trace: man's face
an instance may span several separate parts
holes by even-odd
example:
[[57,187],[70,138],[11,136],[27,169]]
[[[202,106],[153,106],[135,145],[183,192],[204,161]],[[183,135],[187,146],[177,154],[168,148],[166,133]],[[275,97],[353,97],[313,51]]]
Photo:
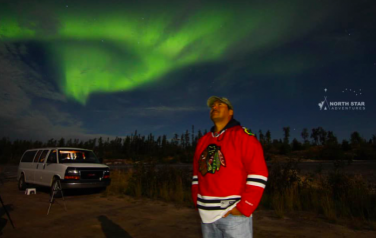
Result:
[[229,109],[227,105],[227,104],[224,103],[218,100],[212,104],[210,112],[210,117],[213,122],[222,121],[230,121],[233,115],[233,110]]

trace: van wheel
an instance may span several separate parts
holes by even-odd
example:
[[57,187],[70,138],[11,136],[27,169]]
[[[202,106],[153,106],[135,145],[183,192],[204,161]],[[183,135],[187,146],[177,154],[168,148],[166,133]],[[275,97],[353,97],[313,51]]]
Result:
[[62,193],[59,191],[63,191],[62,190],[61,186],[59,189],[59,182],[58,184],[59,178],[54,177],[50,190],[50,195],[54,194],[54,198],[60,198],[62,197]]
[[18,186],[19,190],[24,191],[27,187],[27,183],[25,181],[24,174],[21,174],[21,175],[18,181]]

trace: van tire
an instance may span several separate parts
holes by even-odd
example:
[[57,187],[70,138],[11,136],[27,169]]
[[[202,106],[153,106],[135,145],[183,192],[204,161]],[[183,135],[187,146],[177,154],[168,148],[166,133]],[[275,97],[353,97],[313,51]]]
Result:
[[[51,197],[54,192],[54,198],[60,198],[62,197],[62,193],[58,191],[53,191],[56,190],[59,185],[58,181],[60,180],[59,178],[55,177],[54,176],[53,181],[50,189],[50,193]],[[61,190],[62,192],[62,188],[60,188]]]
[[25,182],[25,178],[23,173],[22,173],[18,181],[18,186],[19,190],[24,191],[27,187],[27,183]]

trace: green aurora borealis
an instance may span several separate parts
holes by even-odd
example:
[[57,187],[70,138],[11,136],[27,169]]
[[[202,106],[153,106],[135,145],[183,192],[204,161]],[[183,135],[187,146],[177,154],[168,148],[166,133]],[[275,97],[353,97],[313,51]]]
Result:
[[296,21],[303,12],[294,4],[277,3],[272,6],[266,4],[249,6],[218,4],[210,4],[198,7],[184,14],[180,5],[151,6],[147,7],[121,5],[101,6],[87,3],[79,5],[73,2],[69,7],[56,3],[47,8],[54,10],[42,18],[32,12],[38,7],[23,10],[23,15],[13,10],[10,4],[0,10],[0,40],[6,42],[36,41],[45,44],[48,55],[54,62],[58,62],[61,74],[57,80],[65,95],[82,104],[86,103],[92,93],[105,93],[131,90],[146,84],[160,80],[166,75],[176,70],[200,63],[222,61],[234,53],[245,54],[269,49],[280,45],[307,31],[314,25],[312,19],[319,21],[323,17],[322,12],[306,17],[302,20]]

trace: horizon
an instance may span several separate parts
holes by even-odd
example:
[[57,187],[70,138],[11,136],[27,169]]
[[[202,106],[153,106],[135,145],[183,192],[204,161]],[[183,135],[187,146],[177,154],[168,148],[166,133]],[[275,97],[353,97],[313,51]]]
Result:
[[[101,136],[97,137],[77,138],[66,138],[62,137],[58,138],[46,138],[45,140],[31,139],[32,138],[27,139],[23,139],[17,138],[13,139],[9,137],[4,137],[0,138],[0,140],[5,139],[12,141],[10,142],[19,141],[32,141],[46,143],[51,140],[55,140],[57,142],[62,139],[64,139],[65,143],[69,140],[78,140],[84,142],[88,142],[88,141],[101,138],[105,140],[109,139],[111,141],[117,138],[119,138],[123,140],[128,137],[133,138],[135,135],[135,133],[130,133],[132,134],[121,136],[105,136],[107,137]],[[188,130],[190,141],[191,144],[192,131],[188,129],[180,133],[174,133],[170,138],[165,134],[161,134],[155,135],[151,133],[143,134],[138,133],[137,129],[133,132],[137,132],[138,136],[147,138],[150,135],[152,135],[155,141],[160,137],[166,136],[166,139],[171,142],[175,140],[174,136],[178,134],[178,142],[181,135],[185,135]],[[369,138],[363,137],[358,131],[354,131],[348,134],[350,135],[346,138],[339,138],[334,131],[333,134],[337,139],[339,144],[343,143],[344,140],[350,142],[351,134],[355,132],[358,132],[361,138],[367,143],[376,135],[374,134]],[[289,143],[291,144],[294,139],[301,143],[305,143],[301,136],[302,131],[299,132],[299,137],[291,136],[291,127],[290,129]],[[308,140],[311,144],[315,139],[311,138],[312,130],[317,128],[302,128],[307,130],[308,134]],[[276,140],[283,140],[283,136],[279,137],[280,138],[273,137],[273,133],[269,130],[261,131],[265,137],[266,131],[270,131],[271,135],[271,141]],[[251,128],[247,128],[255,135],[258,141],[260,141],[260,135],[259,131],[255,132]],[[198,137],[198,130],[204,135],[205,130],[197,129],[195,127],[194,138]],[[207,130],[207,133],[210,133],[210,130]],[[324,129],[323,128],[325,132],[330,132]],[[98,143],[96,140],[96,144]]]

